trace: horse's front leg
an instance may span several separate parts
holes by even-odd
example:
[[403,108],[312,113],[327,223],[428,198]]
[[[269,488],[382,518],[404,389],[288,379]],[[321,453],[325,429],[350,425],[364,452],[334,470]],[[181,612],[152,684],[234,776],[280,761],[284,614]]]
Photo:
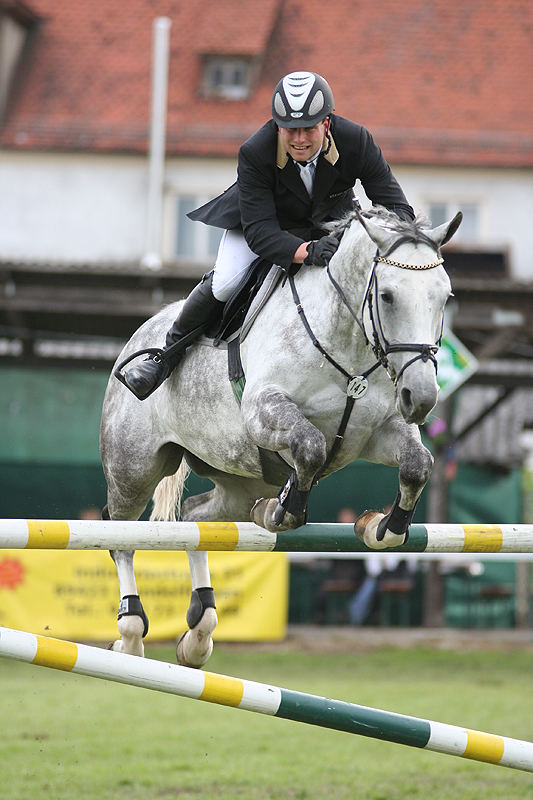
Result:
[[355,526],[356,535],[370,548],[381,549],[403,545],[407,540],[409,526],[412,520],[417,503],[424,487],[429,479],[433,464],[433,456],[422,444],[418,430],[412,435],[413,426],[409,426],[409,435],[399,443],[398,454],[399,480],[399,490],[388,514],[371,511],[366,512],[359,517]]
[[286,394],[276,387],[265,387],[257,392],[243,395],[242,410],[244,419],[249,435],[258,446],[277,452],[289,451],[294,465],[294,472],[276,498],[262,498],[256,502],[251,513],[251,520],[270,531],[279,531],[298,527],[305,522],[309,494],[316,476],[326,459],[326,443],[324,435],[313,425],[305,417],[297,406]]

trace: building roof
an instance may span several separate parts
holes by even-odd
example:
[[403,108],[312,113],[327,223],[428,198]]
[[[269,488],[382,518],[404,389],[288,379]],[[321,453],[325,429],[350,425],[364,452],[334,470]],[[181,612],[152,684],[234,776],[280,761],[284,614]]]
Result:
[[[408,0],[381,0],[377,3],[348,0],[325,4],[320,0],[197,0],[188,4],[175,0],[115,0],[111,3],[88,3],[84,0],[14,0],[0,4],[0,12],[15,14],[16,7],[29,8],[39,19],[16,70],[6,114],[0,129],[0,146],[23,149],[143,152],[147,149],[149,123],[152,20],[157,15],[172,19],[167,144],[169,155],[235,156],[241,142],[269,117],[272,88],[286,72],[304,68],[322,73],[329,81],[336,97],[336,112],[368,127],[392,163],[522,167],[533,167],[533,106],[530,83],[533,72],[533,3],[529,0]],[[209,99],[200,93],[204,55],[241,55],[254,61],[257,77],[251,96],[246,100]]]
[[190,44],[193,52],[204,54],[221,54],[262,56],[267,49],[269,40],[280,11],[282,0],[262,0],[260,5],[247,2],[220,2],[220,0],[205,0],[201,3],[202,9],[201,22],[198,26],[194,39]]

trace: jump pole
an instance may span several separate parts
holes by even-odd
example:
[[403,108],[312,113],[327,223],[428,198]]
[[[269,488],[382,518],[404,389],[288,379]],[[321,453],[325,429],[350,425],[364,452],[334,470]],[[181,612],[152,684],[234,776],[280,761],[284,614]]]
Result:
[[241,679],[120,653],[7,628],[0,627],[0,655],[38,665],[196,699],[391,742],[527,771],[533,773],[533,743],[367,707]]
[[[127,521],[0,519],[0,549],[149,550],[269,551],[298,552],[374,552],[357,538],[352,524],[330,523],[309,523],[297,529],[274,533],[248,522],[161,522]],[[412,524],[409,529],[409,538],[406,544],[396,548],[387,548],[387,552],[438,553],[533,553],[533,525],[489,524]]]

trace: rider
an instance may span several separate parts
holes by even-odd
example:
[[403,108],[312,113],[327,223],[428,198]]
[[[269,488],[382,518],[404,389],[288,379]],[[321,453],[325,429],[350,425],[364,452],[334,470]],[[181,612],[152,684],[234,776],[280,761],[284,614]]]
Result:
[[[293,263],[326,266],[338,246],[337,238],[324,234],[324,223],[341,218],[354,207],[353,186],[359,178],[370,201],[384,206],[406,220],[414,219],[414,214],[380,149],[364,127],[334,114],[333,94],[326,80],[316,73],[299,71],[288,74],[275,87],[272,102],[272,118],[245,142],[238,152],[238,181],[221,195],[188,215],[192,219],[225,229],[220,245],[215,266],[192,291],[168,333],[161,357],[155,355],[129,368],[124,375],[125,383],[139,399],[144,400],[165,380],[180,360],[188,344],[215,319],[250,265],[258,256],[287,269]],[[184,337],[188,337],[182,349],[177,345],[166,357],[169,348]]]

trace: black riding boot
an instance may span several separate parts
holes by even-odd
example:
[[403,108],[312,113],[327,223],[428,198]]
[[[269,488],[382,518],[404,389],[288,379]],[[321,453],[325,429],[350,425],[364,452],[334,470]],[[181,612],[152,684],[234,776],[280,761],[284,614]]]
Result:
[[[193,289],[186,301],[179,315],[167,333],[165,346],[162,351],[161,356],[155,355],[128,369],[124,375],[124,380],[129,389],[141,400],[147,398],[168,377],[184,355],[185,350],[208,326],[222,310],[224,303],[214,297],[211,286],[213,273],[211,272]],[[183,347],[179,347],[179,343],[186,337]]]

